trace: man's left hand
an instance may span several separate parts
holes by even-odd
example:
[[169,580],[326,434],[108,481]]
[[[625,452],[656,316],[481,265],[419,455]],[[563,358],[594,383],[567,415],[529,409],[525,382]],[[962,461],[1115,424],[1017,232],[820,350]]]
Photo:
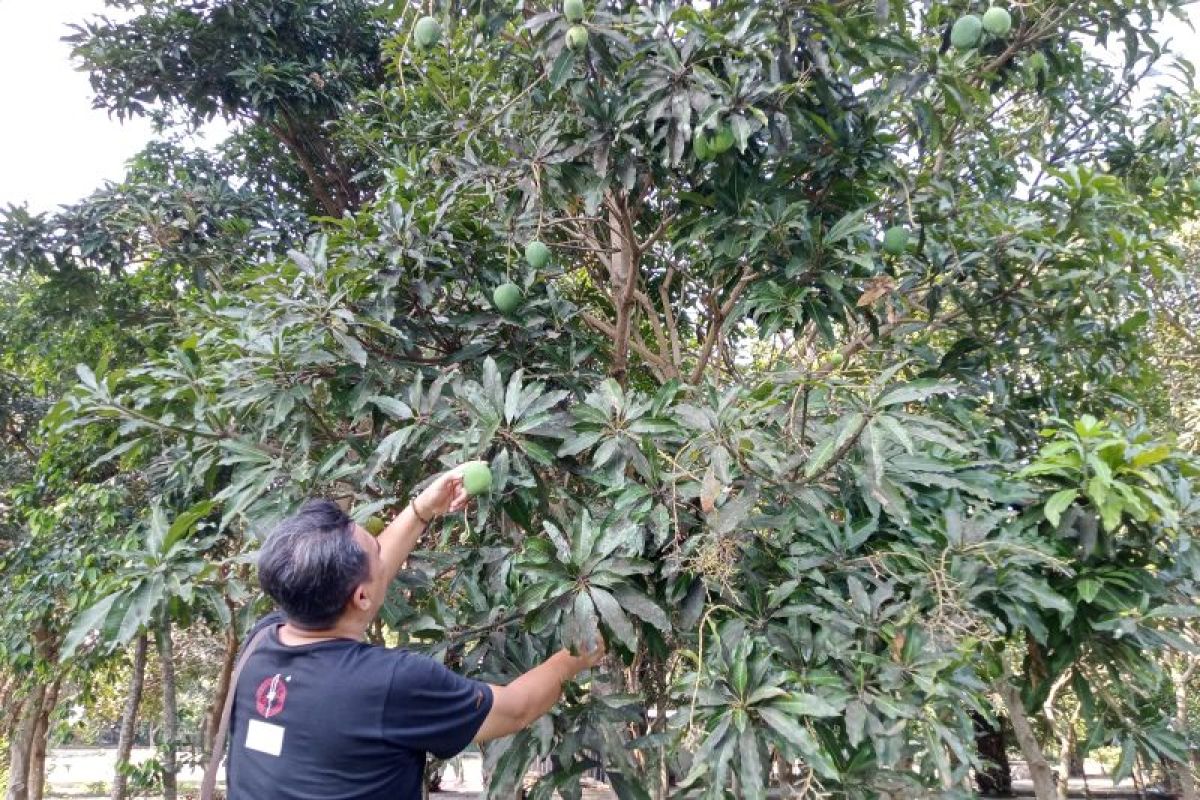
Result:
[[450,512],[458,511],[465,507],[469,497],[463,485],[462,472],[469,464],[477,462],[465,462],[440,475],[413,500],[413,510],[420,518],[430,520]]

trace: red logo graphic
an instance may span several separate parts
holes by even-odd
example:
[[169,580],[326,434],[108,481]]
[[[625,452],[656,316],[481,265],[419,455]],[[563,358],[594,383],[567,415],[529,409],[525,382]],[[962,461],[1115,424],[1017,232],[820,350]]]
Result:
[[270,718],[282,712],[285,705],[287,694],[286,682],[281,674],[277,674],[262,681],[256,691],[256,707],[259,714],[266,718]]

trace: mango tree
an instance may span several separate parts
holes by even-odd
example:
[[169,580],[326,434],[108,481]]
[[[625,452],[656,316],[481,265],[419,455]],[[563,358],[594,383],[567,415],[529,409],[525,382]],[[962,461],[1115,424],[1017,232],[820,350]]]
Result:
[[[1145,383],[1146,288],[1178,259],[1163,227],[1194,206],[1178,162],[1158,158],[1162,141],[1190,154],[1196,139],[1178,104],[1157,130],[1129,98],[1161,55],[1151,25],[1172,3],[1038,3],[1011,10],[1012,23],[949,39],[966,4],[662,4],[562,9],[488,3],[436,8],[440,39],[414,35],[428,8],[388,8],[398,32],[382,41],[389,81],[362,91],[336,122],[340,144],[362,155],[362,177],[380,188],[285,258],[263,259],[180,307],[178,337],[138,368],[99,369],[55,409],[59,425],[118,424],[130,468],[155,469],[180,492],[219,503],[218,533],[249,542],[314,492],[340,498],[360,519],[399,506],[433,469],[472,457],[492,462],[494,489],[465,516],[431,530],[382,615],[392,641],[440,654],[463,669],[502,681],[556,648],[604,634],[613,654],[607,667],[536,728],[486,749],[491,796],[509,796],[536,757],[556,764],[531,791],[579,797],[581,775],[599,764],[620,796],[763,797],[769,785],[850,797],[961,796],[974,766],[976,720],[997,721],[1000,694],[1020,735],[1060,675],[1087,711],[1087,747],[1108,742],[1178,763],[1184,756],[1152,705],[1127,714],[1136,695],[1162,686],[1146,659],[1176,650],[1191,559],[1184,544],[1195,520],[1186,458],[1082,415],[1119,416]],[[1020,473],[1063,455],[1057,441],[1039,455],[1040,432],[1058,417],[1129,446],[1077,442],[1082,466]],[[1137,645],[1141,678],[1117,695],[1088,653],[1127,655]],[[1125,43],[1124,63],[1103,62],[1085,46],[1115,35]],[[1113,521],[1104,548],[1080,548],[1087,518]],[[1133,591],[1158,576],[1148,603],[1127,619]]]

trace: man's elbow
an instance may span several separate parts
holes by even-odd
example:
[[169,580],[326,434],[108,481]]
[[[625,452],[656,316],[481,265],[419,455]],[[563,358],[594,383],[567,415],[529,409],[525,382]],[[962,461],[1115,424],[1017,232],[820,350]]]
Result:
[[519,709],[517,709],[516,722],[518,729],[523,729],[530,726],[540,718],[547,710],[533,697],[528,697],[523,699]]
[[516,690],[512,687],[503,687],[493,686],[493,699],[492,719],[485,723],[480,733],[482,740],[486,740],[510,735],[530,726],[547,711],[544,699],[539,702],[539,698],[533,693]]
[[557,687],[551,693],[541,692],[530,693],[521,698],[519,714],[520,729],[531,725],[551,710],[561,697],[561,687]]

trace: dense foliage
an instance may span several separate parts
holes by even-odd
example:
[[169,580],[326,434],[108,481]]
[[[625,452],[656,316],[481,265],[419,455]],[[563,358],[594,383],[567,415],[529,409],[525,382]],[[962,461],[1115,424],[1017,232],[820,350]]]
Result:
[[[129,20],[88,22],[72,39],[103,106],[122,114],[159,112],[185,126],[223,114],[245,126],[220,154],[153,145],[131,168],[130,179],[48,219],[13,208],[0,221],[6,303],[0,367],[0,432],[25,446],[27,457],[5,456],[4,574],[17,602],[3,617],[3,664],[29,697],[43,696],[61,661],[74,677],[121,654],[149,630],[169,666],[173,627],[206,626],[231,643],[257,607],[247,564],[257,538],[310,494],[338,497],[361,519],[398,509],[431,472],[468,458],[488,458],[496,475],[491,495],[431,531],[401,577],[373,637],[435,653],[469,672],[505,681],[557,649],[604,635],[612,657],[533,729],[486,748],[490,796],[510,797],[536,757],[555,763],[530,796],[578,797],[582,774],[599,764],[620,797],[763,797],[769,785],[846,798],[972,796],[972,772],[989,773],[975,736],[1008,724],[1046,798],[1046,752],[1118,748],[1117,776],[1155,764],[1174,776],[1190,770],[1189,737],[1176,715],[1198,587],[1196,461],[1172,439],[1193,380],[1161,326],[1192,310],[1179,232],[1200,204],[1190,67],[1163,54],[1153,30],[1174,2],[1035,2],[1012,8],[1013,30],[961,49],[948,36],[967,3],[602,4],[587,8],[582,45],[559,9],[490,2],[438,7],[442,43],[419,48],[410,31],[427,9],[393,4],[172,1],[143,3]],[[492,290],[511,280],[523,293],[515,310],[500,313]],[[27,328],[43,317],[63,321],[46,340]],[[1146,76],[1170,63],[1175,79],[1152,86]]]

